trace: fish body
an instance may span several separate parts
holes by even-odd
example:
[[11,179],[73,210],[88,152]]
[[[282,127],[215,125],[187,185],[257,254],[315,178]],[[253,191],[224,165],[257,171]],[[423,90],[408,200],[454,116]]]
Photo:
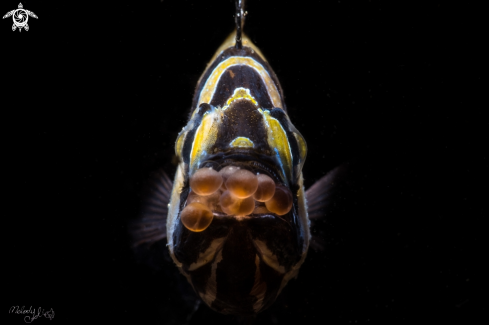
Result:
[[[307,150],[305,141],[288,118],[280,84],[275,74],[265,59],[247,37],[243,36],[243,47],[237,50],[230,40],[234,40],[234,34],[225,43],[223,50],[219,49],[199,81],[193,101],[193,112],[190,120],[179,136],[176,146],[176,154],[181,160],[176,173],[168,217],[167,228],[168,247],[172,258],[200,296],[210,307],[225,313],[255,313],[265,308],[273,301],[287,282],[296,275],[308,249],[310,236],[302,180],[302,168]],[[216,214],[210,226],[202,232],[193,232],[185,228],[179,218],[189,192],[188,180],[198,169],[212,167],[218,171],[227,166],[238,166],[256,173],[265,173],[277,183],[290,188],[293,194],[293,209],[281,217],[271,213],[256,213],[241,218]]]
[[135,244],[150,243],[166,238],[171,258],[199,296],[209,307],[223,314],[253,315],[269,307],[290,279],[296,276],[305,259],[311,240],[310,225],[306,196],[312,204],[312,215],[318,216],[324,204],[332,177],[322,179],[307,194],[304,190],[302,172],[307,152],[307,143],[288,117],[282,89],[277,77],[261,52],[246,36],[237,32],[230,35],[217,51],[198,81],[188,122],[176,139],[175,152],[179,161],[173,183],[161,172],[154,180],[152,194],[148,196],[140,218],[132,229]]

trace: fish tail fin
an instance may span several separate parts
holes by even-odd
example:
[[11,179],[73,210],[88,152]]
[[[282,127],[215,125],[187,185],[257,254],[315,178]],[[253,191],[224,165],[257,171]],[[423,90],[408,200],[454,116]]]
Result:
[[168,205],[171,199],[172,183],[166,173],[161,169],[154,173],[151,177],[148,184],[147,193],[144,199],[139,217],[129,223],[129,232],[132,239],[132,245],[134,248],[143,244],[151,245],[161,240],[166,238],[166,224],[168,212]]
[[[340,186],[343,182],[348,169],[348,164],[342,164],[329,172],[319,180],[313,184],[310,188],[306,190],[305,197],[306,195],[308,216],[311,222],[311,228],[314,228],[318,220],[319,220],[326,215],[328,209],[334,206],[334,197]],[[325,243],[323,239],[313,233],[310,244],[311,248],[318,251],[324,249]]]

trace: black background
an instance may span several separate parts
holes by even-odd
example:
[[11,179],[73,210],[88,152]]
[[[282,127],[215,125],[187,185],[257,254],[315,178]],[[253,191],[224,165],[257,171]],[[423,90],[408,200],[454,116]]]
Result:
[[[482,265],[487,256],[483,223],[487,217],[488,125],[484,81],[482,48],[488,37],[482,32],[481,8],[430,1],[323,1],[248,1],[245,31],[265,55],[282,83],[291,119],[310,146],[304,172],[307,187],[337,165],[354,161],[346,187],[337,197],[317,232],[325,241],[324,251],[310,251],[297,280],[292,281],[271,309],[258,316],[257,323],[412,323],[480,320],[482,308]],[[233,323],[235,318],[219,315],[202,306],[187,320],[192,295],[173,265],[158,255],[152,258],[132,254],[127,233],[127,221],[137,215],[143,184],[149,173],[162,166],[170,175],[176,170],[172,162],[175,138],[186,122],[195,84],[215,50],[234,28],[232,1],[164,1],[125,1],[88,3],[25,1],[23,7],[36,13],[40,19],[29,18],[30,31],[12,32],[10,18],[1,21],[2,90],[1,103],[3,186],[3,257],[4,281],[2,314],[10,324],[23,323],[22,316],[7,313],[12,305],[53,308],[57,316],[51,322],[61,324],[94,322],[144,324]],[[18,6],[17,1],[2,1],[2,15]],[[163,244],[151,250],[161,254]]]

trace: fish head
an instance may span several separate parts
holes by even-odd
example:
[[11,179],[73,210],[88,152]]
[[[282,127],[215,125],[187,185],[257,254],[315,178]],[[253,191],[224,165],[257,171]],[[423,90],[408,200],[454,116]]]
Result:
[[[167,224],[168,247],[173,260],[205,303],[213,309],[224,314],[255,314],[269,307],[289,280],[296,276],[308,250],[310,234],[303,188],[302,169],[306,156],[307,148],[305,140],[289,119],[283,99],[282,89],[275,74],[259,50],[244,35],[242,48],[233,47],[233,34],[216,53],[198,83],[189,120],[177,138],[175,149],[179,162],[172,192]],[[261,199],[256,193],[263,189],[265,180],[272,188],[272,198]]]

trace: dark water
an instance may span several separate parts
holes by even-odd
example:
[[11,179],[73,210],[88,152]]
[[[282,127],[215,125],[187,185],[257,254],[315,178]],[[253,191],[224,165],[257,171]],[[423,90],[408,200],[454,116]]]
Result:
[[[290,282],[274,306],[257,318],[256,324],[293,324],[326,322],[332,324],[369,323],[407,324],[428,321],[440,323],[450,320],[460,324],[480,319],[482,308],[482,264],[486,258],[484,222],[487,217],[488,122],[484,117],[488,100],[482,100],[482,57],[481,8],[454,7],[444,3],[373,1],[360,5],[342,1],[314,3],[249,0],[245,31],[266,56],[282,83],[291,119],[310,146],[304,172],[307,187],[341,162],[355,161],[348,184],[317,230],[325,242],[323,252],[310,252],[297,280]],[[24,3],[24,8],[35,12],[40,19],[29,18],[30,31],[11,32],[9,19],[2,20],[2,116],[4,177],[3,214],[5,284],[3,312],[11,324],[23,323],[22,315],[8,315],[8,309],[14,305],[55,310],[54,324],[95,322],[139,324],[234,323],[236,319],[214,313],[202,305],[188,318],[195,297],[172,263],[164,259],[164,244],[137,258],[129,248],[126,221],[137,214],[143,183],[151,171],[162,166],[170,175],[176,169],[172,162],[175,138],[185,124],[196,81],[219,45],[233,29],[233,3],[229,1],[169,1],[164,0],[46,5],[36,2]],[[1,4],[4,12],[17,8],[17,3]]]

